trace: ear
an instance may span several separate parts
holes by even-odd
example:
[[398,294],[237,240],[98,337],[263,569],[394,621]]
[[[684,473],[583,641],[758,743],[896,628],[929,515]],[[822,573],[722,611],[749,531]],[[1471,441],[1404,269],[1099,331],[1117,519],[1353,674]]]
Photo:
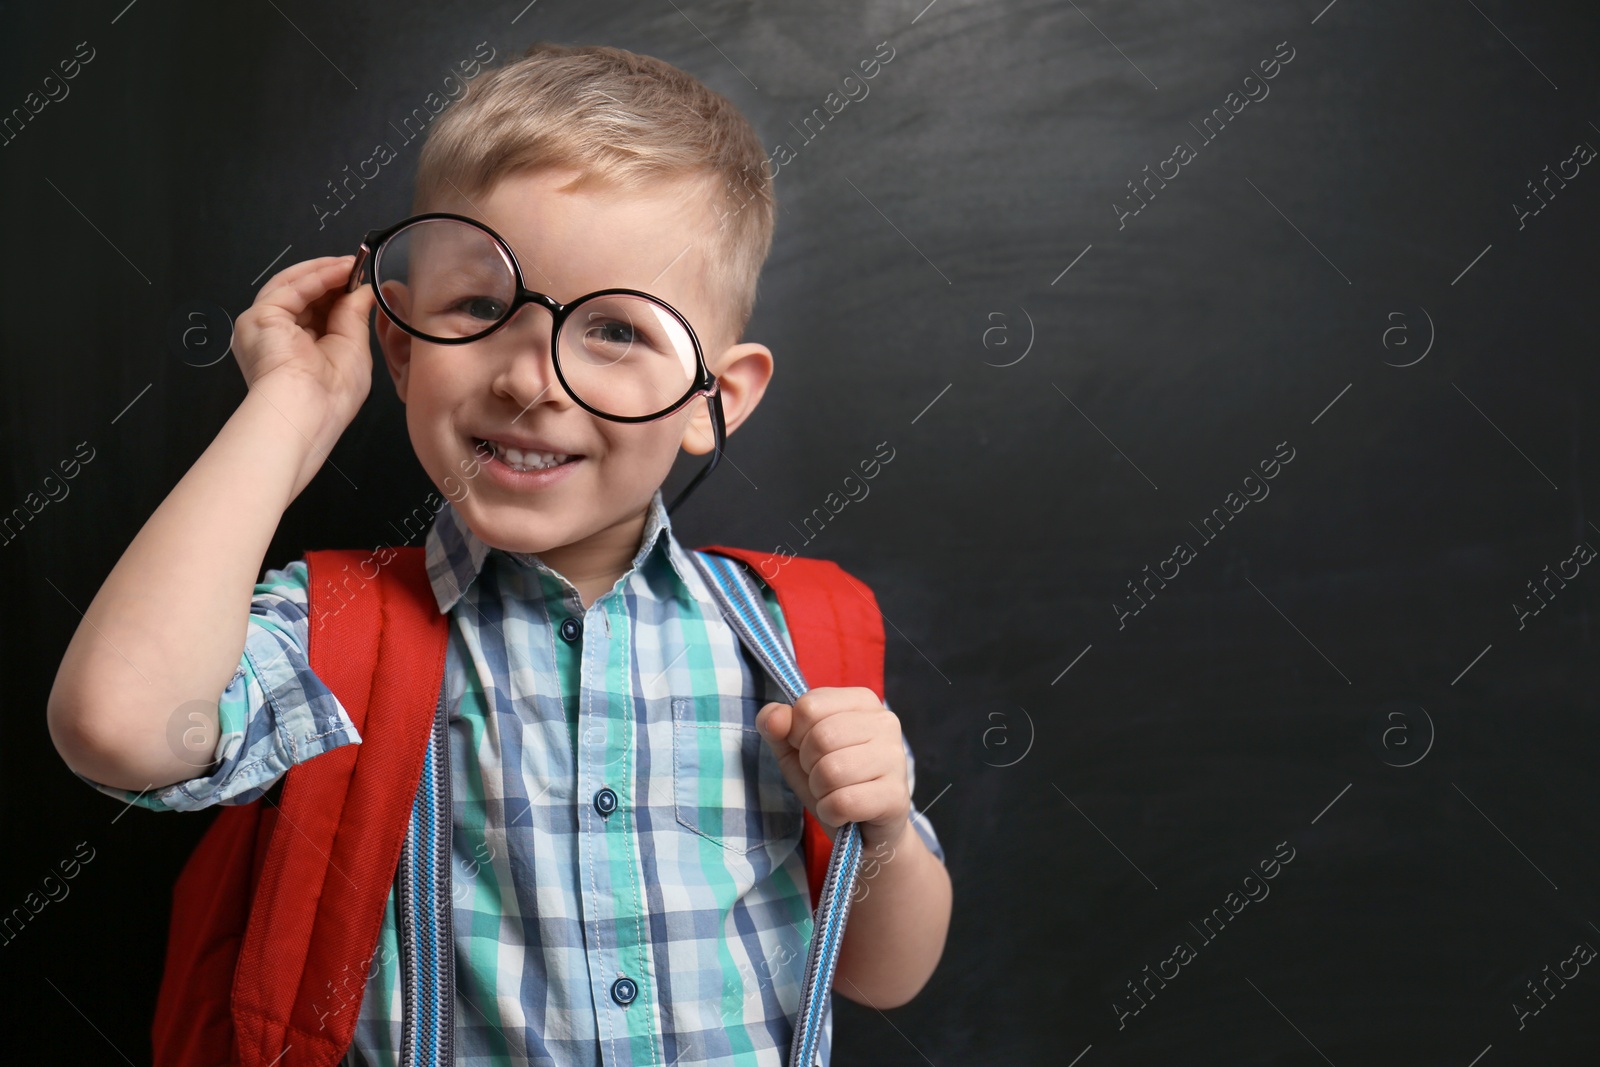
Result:
[[[396,326],[379,304],[375,320],[375,329],[387,368],[395,384],[397,394],[402,403],[406,403],[408,376],[413,336]],[[403,284],[391,281],[384,286],[383,298],[401,314],[405,314],[409,299],[409,293]]]
[[[725,431],[730,435],[752,413],[762,397],[773,373],[774,365],[773,355],[766,346],[754,342],[737,344],[723,351],[720,356],[707,363],[718,379],[724,415]],[[715,440],[709,404],[691,404],[692,415],[686,425],[681,447],[693,454],[709,454],[714,447]]]

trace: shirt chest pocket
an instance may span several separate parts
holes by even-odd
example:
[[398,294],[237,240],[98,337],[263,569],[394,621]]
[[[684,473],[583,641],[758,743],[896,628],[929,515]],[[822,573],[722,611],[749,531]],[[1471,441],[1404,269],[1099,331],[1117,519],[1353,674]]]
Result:
[[[728,850],[740,854],[800,835],[804,806],[784,778],[774,753],[752,724],[760,703],[754,699],[717,697],[699,701],[689,698],[673,698],[673,773],[675,817],[682,826]],[[737,720],[727,712],[738,710]]]

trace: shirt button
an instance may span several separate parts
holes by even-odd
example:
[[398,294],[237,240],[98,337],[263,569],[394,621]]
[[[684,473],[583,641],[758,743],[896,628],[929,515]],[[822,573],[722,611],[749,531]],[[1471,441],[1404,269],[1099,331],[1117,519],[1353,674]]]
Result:
[[616,980],[611,987],[612,998],[621,1006],[627,1006],[636,998],[638,990],[635,982],[627,977],[623,977]]
[[560,625],[560,635],[569,643],[576,642],[580,637],[582,630],[582,623],[575,617],[568,616]]
[[618,799],[614,791],[607,786],[596,792],[593,799],[594,807],[601,816],[607,817],[617,809]]

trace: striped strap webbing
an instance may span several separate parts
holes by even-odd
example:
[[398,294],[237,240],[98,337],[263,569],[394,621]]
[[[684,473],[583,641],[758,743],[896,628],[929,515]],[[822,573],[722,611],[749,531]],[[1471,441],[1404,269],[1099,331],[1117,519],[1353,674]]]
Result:
[[454,952],[451,898],[452,815],[448,737],[448,709],[442,687],[397,871],[402,1017],[400,1067],[446,1067],[454,1063]]
[[[838,828],[823,890],[814,917],[814,928],[802,984],[798,1018],[788,1060],[789,1067],[809,1067],[813,1061],[853,895],[862,847],[859,827],[853,821]],[[777,682],[791,705],[809,688],[778,633],[744,564],[728,557],[696,550],[693,556],[725,616],[745,644]]]

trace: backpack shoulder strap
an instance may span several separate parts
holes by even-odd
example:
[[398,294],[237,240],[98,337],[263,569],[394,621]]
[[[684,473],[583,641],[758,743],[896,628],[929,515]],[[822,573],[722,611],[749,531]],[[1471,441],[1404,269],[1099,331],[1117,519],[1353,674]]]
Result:
[[[832,562],[721,546],[706,546],[692,554],[730,624],[777,681],[791,703],[813,686],[866,686],[882,701],[884,636],[881,617],[870,589]],[[819,821],[807,809],[803,842],[814,910],[814,924],[788,1063],[809,1066],[830,1028],[831,987],[856,882],[861,850],[860,828],[853,822],[840,827],[831,843]],[[775,591],[795,651],[792,659],[777,634],[754,580],[752,570]]]
[[274,832],[260,875],[235,980],[233,1011],[243,1067],[333,1065],[345,1053],[353,1035],[360,995],[335,1014],[319,1012],[331,983],[367,973],[421,777],[443,679],[448,639],[448,617],[439,612],[427,577],[422,547],[396,548],[382,564],[361,550],[319,550],[306,553],[310,596],[310,664],[352,718],[363,739],[293,767],[284,778],[279,818],[292,832]]
[[[834,561],[795,557],[774,557],[768,553],[709,544],[695,553],[710,565],[709,584],[719,601],[726,597],[723,613],[792,703],[812,685],[865,685],[883,700],[883,626],[871,590],[850,578]],[[802,845],[813,910],[821,899],[822,886],[834,845],[816,816],[806,809]],[[729,560],[741,560],[775,592],[797,659],[805,665],[803,677],[778,635],[750,573]],[[865,600],[846,589],[846,581],[862,590]]]
[[[709,582],[715,594],[728,597],[732,608],[723,608],[738,633],[775,678],[791,703],[812,686],[867,686],[882,701],[884,637],[881,616],[871,590],[832,561],[767,553],[717,545],[703,547],[695,554],[710,563]],[[802,843],[813,907],[818,907],[834,843],[811,811],[805,810]],[[739,560],[775,592],[796,655],[791,661],[749,573],[728,561]]]

